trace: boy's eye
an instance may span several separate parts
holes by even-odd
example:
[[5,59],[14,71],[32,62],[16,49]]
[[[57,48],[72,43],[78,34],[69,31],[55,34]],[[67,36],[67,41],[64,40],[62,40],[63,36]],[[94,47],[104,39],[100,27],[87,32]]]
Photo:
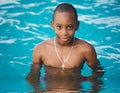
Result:
[[73,28],[73,26],[71,25],[67,27],[67,29],[72,30]]
[[59,30],[62,29],[62,26],[59,25],[55,27]]

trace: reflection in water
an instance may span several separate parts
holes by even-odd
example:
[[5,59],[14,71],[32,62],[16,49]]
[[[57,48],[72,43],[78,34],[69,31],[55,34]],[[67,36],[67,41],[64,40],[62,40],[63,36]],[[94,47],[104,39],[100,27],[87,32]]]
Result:
[[[38,92],[39,91],[41,93],[40,91],[45,91],[42,93],[80,93],[84,92],[95,93],[99,93],[99,92],[102,88],[103,82],[100,80],[87,80],[87,77],[85,77],[81,76],[81,74],[79,70],[79,68],[69,69],[61,70],[61,68],[56,68],[48,66],[45,66],[46,75],[41,79],[42,85],[40,82],[39,88],[40,89],[36,89],[34,90]],[[44,87],[43,89],[43,85],[44,85],[46,85]],[[43,83],[43,79],[44,80],[44,84]],[[43,90],[44,89],[46,90]]]
[[101,91],[103,83],[101,80],[88,81],[80,80],[82,81],[75,79],[71,80],[67,79],[69,80],[65,79],[54,79],[50,80],[46,80],[46,86],[47,92],[53,93],[51,92],[56,92],[67,93],[65,92],[70,93],[72,92],[77,93],[84,92],[95,93],[99,93],[99,91]]

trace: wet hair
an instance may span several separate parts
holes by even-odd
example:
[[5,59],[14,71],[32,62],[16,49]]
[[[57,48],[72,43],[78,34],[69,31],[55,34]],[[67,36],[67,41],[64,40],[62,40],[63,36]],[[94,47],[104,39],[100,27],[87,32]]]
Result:
[[73,7],[74,6],[68,3],[61,3],[63,4],[59,4],[55,9],[53,15],[53,19],[54,21],[55,15],[57,12],[67,12],[74,13],[76,21],[78,20],[77,12],[76,9]]

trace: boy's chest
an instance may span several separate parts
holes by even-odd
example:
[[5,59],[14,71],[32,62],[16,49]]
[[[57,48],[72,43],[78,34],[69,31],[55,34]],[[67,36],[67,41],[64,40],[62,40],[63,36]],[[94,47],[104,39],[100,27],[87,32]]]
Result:
[[80,52],[76,51],[72,51],[70,55],[69,53],[67,54],[68,53],[64,54],[60,54],[58,51],[58,55],[53,48],[52,50],[51,48],[51,50],[48,51],[47,49],[45,53],[44,51],[45,55],[44,53],[42,60],[45,65],[55,67],[61,67],[63,63],[65,66],[65,68],[68,68],[81,67],[83,63],[85,60],[85,59],[84,55]]

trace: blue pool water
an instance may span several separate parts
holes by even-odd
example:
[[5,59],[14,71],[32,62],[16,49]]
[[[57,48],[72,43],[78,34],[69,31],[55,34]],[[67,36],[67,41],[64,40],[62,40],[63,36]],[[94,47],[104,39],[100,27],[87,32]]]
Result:
[[[51,28],[50,22],[52,18],[52,14],[54,9],[56,5],[62,2],[68,2],[72,4],[76,7],[78,14],[79,18],[80,22],[81,20],[80,27],[76,33],[75,36],[82,39],[87,41],[93,45],[95,47],[98,57],[106,72],[102,79],[101,89],[93,93],[118,93],[120,92],[120,85],[119,87],[120,81],[120,1],[118,0],[0,0],[0,93],[27,93],[32,91],[34,89],[26,82],[25,78],[30,70],[30,63],[31,65],[33,47],[38,43],[55,36],[54,32]],[[91,89],[89,82],[84,82],[81,84],[85,87],[79,90],[86,90],[82,92],[80,93],[91,93],[93,92],[87,92]],[[85,64],[85,66],[82,72],[83,75],[90,75],[90,70]],[[43,81],[42,85],[42,89],[45,90],[45,86]],[[44,70],[42,67],[42,76],[44,76]]]

